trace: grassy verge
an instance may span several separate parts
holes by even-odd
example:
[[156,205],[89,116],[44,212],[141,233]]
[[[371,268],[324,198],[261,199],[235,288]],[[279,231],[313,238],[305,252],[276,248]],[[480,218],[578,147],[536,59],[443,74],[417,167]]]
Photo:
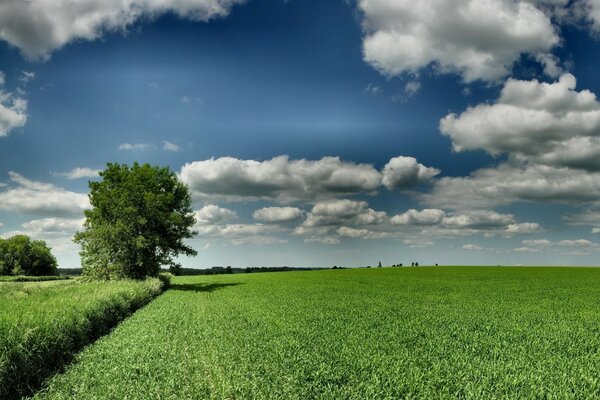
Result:
[[57,371],[86,345],[106,333],[134,310],[145,304],[161,291],[162,283],[157,279],[142,281],[83,283],[72,280],[60,280],[35,283],[0,283],[0,399],[18,398],[29,393],[38,388],[44,379]]
[[600,269],[564,268],[438,268],[434,267],[226,275],[176,278],[171,289],[81,353],[65,373],[54,377],[36,399],[109,398],[146,399],[187,398],[326,399],[491,399],[510,398],[579,399],[600,397],[600,382],[597,371],[600,360]]
[[70,276],[56,275],[51,276],[0,276],[0,282],[41,282],[45,281],[64,280],[70,279]]

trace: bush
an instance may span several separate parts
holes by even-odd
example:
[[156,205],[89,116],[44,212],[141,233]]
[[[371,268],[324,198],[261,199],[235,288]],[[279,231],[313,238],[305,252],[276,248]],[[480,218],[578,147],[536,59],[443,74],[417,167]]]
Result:
[[160,281],[162,286],[162,290],[166,290],[170,287],[171,283],[171,280],[174,275],[168,272],[161,272],[163,273],[159,273],[157,277]]

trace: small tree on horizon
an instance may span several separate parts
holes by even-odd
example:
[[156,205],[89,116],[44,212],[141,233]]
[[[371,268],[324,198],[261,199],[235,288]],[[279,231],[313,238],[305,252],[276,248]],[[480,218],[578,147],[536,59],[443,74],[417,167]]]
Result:
[[92,208],[85,211],[84,230],[75,234],[74,241],[83,247],[80,253],[84,276],[96,279],[121,279],[125,278],[142,279],[147,276],[157,276],[161,266],[177,266],[173,258],[180,254],[197,255],[196,251],[184,243],[185,239],[192,238],[196,233],[191,229],[195,222],[189,190],[168,167],[152,166],[148,164],[139,165],[136,161],[131,168],[128,164],[108,163],[106,169],[99,174],[102,180],[97,182],[89,182],[90,191],[89,197]]
[[56,258],[52,255],[51,250],[43,240],[32,240],[28,235],[16,235],[5,239],[0,239],[0,275],[22,275],[37,276],[58,275],[57,263]]

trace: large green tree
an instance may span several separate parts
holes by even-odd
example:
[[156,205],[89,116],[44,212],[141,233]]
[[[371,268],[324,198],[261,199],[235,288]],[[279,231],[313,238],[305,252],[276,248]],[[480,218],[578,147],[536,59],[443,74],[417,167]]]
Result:
[[0,275],[32,275],[37,276],[58,275],[57,262],[44,240],[32,240],[29,236],[23,235],[16,235],[6,239],[0,239]]
[[197,255],[196,251],[184,243],[186,239],[193,237],[196,233],[192,229],[195,222],[189,190],[169,168],[135,163],[131,166],[125,164],[109,163],[104,171],[100,172],[101,180],[89,182],[90,192],[89,197],[92,208],[85,211],[84,231],[76,233],[74,241],[83,247],[80,253],[84,275],[98,279],[142,278],[157,275],[161,266],[175,266],[174,257],[180,254]]

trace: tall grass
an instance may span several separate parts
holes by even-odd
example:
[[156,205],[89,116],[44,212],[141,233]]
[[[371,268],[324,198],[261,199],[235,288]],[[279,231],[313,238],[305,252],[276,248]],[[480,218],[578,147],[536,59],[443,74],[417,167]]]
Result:
[[30,394],[37,388],[45,378],[56,372],[70,360],[76,352],[110,330],[120,321],[160,293],[163,284],[157,279],[148,279],[144,281],[134,281],[87,283],[73,280],[51,281],[36,283],[0,283],[0,399],[11,399]]
[[62,275],[38,276],[31,276],[19,275],[17,276],[0,276],[0,282],[38,282],[58,280],[63,280],[70,279],[70,277]]

